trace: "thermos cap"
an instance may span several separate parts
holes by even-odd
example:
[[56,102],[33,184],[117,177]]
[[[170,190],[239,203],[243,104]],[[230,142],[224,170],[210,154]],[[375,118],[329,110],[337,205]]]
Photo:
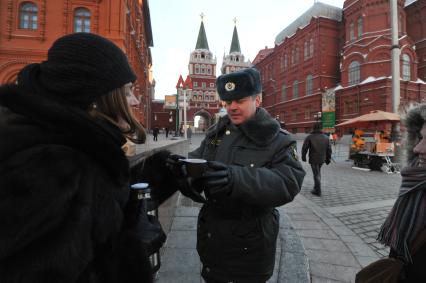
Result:
[[142,189],[146,189],[150,186],[149,185],[148,183],[138,183],[131,185],[131,189],[135,189],[138,190]]

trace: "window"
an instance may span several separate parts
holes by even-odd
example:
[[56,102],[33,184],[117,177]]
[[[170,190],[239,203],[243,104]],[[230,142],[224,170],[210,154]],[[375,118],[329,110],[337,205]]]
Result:
[[293,98],[298,98],[298,82],[296,79],[293,84]]
[[214,88],[214,83],[210,83],[210,87],[213,88]]
[[193,82],[193,87],[198,87],[198,82]]
[[359,17],[357,22],[358,28],[358,38],[360,38],[362,36],[363,32],[363,21],[362,17]]
[[202,88],[206,88],[206,82],[202,82]]
[[291,65],[294,65],[295,63],[295,49],[293,48],[291,52]]
[[291,119],[292,121],[296,121],[297,119],[297,111],[298,110],[294,109],[292,111]]
[[307,106],[304,111],[304,118],[306,119],[310,119],[311,117],[311,106]]
[[311,74],[309,74],[306,79],[306,94],[307,96],[312,95],[313,89],[313,78]]
[[30,2],[24,2],[20,5],[19,12],[19,28],[22,29],[36,30],[37,28],[38,13],[38,9],[36,5],[34,3]]
[[410,62],[410,58],[407,54],[403,54],[402,57],[402,76],[403,80],[408,81],[411,79]]
[[200,72],[200,68],[199,64],[196,64],[195,67],[195,74],[199,74]]
[[309,56],[308,41],[305,41],[304,44],[304,59],[306,60]]
[[310,40],[310,55],[312,58],[314,50],[314,45],[312,37]]
[[74,32],[90,32],[90,24],[91,24],[90,20],[91,14],[89,10],[85,8],[77,8],[74,13]]
[[299,49],[300,48],[296,47],[295,60],[296,64],[298,64],[299,58]]
[[358,61],[354,61],[350,63],[348,71],[348,84],[351,85],[358,84],[360,81],[360,64]]
[[288,58],[287,54],[285,54],[284,61],[284,68],[287,69],[288,65]]
[[353,41],[355,39],[354,24],[352,21],[350,24],[350,33],[349,31],[350,37],[350,41]]
[[281,101],[285,101],[287,99],[287,95],[286,94],[287,88],[285,84],[283,84],[281,90]]

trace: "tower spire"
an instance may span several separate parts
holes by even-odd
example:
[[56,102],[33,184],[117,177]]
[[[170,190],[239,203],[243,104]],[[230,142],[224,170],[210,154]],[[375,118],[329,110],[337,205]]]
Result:
[[196,45],[195,49],[204,49],[209,50],[208,42],[207,39],[203,20],[205,16],[202,12],[200,15],[201,19],[201,23],[198,36]]
[[234,23],[234,27],[232,39],[230,50],[230,53],[236,52],[241,53],[241,50],[239,41],[238,34],[236,26],[237,19],[235,18],[233,19]]

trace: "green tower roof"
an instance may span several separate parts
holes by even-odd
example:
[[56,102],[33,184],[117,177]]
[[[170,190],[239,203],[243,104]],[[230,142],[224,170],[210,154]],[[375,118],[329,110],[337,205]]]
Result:
[[201,25],[199,31],[199,32],[195,49],[204,49],[209,50],[209,48],[208,43],[204,26],[203,22],[202,20]]
[[234,28],[232,40],[230,49],[230,53],[234,52],[238,52],[241,53],[240,45],[238,35],[236,26],[234,26]]

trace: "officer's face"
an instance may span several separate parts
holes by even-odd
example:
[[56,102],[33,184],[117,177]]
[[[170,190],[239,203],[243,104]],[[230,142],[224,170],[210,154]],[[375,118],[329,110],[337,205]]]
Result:
[[240,99],[239,100],[225,101],[225,106],[229,117],[232,123],[236,125],[242,124],[253,116],[255,115],[256,109],[260,104],[260,97],[258,94],[255,98],[251,96]]

